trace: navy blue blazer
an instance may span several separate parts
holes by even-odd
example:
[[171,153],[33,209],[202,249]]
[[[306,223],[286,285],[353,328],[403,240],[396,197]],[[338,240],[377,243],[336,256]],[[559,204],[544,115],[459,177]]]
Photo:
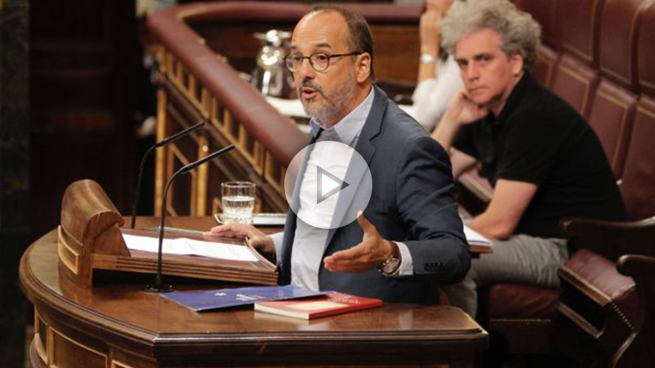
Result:
[[[319,270],[319,284],[321,290],[331,290],[366,297],[374,297],[390,302],[430,303],[438,301],[438,284],[455,282],[462,279],[470,267],[470,251],[463,232],[463,226],[452,194],[453,186],[452,171],[448,154],[416,121],[400,109],[379,88],[375,87],[374,99],[372,107],[355,148],[369,165],[372,181],[372,195],[364,214],[385,239],[402,242],[407,245],[413,261],[413,276],[397,278],[384,276],[376,269],[361,273],[333,273],[321,266]],[[353,247],[362,241],[363,231],[356,220],[348,225],[329,231],[323,258],[338,251]],[[291,279],[291,257],[296,226],[296,214],[290,210],[287,219],[282,247],[281,272],[281,285],[289,284]],[[361,174],[348,171],[345,181],[355,186]],[[340,194],[336,209],[347,207],[352,199]],[[297,180],[303,177],[302,168]]]

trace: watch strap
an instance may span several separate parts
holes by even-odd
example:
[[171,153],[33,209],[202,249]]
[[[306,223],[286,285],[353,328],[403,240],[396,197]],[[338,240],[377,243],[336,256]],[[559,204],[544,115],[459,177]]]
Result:
[[395,243],[393,243],[394,251],[390,257],[381,264],[378,268],[379,271],[386,276],[390,276],[396,272],[400,266],[401,260],[399,256],[399,252]]

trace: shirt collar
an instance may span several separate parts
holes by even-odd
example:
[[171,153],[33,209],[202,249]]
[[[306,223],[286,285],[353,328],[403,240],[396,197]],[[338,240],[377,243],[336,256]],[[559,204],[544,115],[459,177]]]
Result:
[[363,128],[372,106],[374,98],[374,88],[371,87],[371,89],[368,95],[363,102],[359,105],[341,120],[335,124],[332,128],[328,128],[325,124],[314,118],[310,120],[311,133],[315,138],[322,129],[328,131],[332,130],[338,136],[340,141],[345,144],[352,145],[352,144]]

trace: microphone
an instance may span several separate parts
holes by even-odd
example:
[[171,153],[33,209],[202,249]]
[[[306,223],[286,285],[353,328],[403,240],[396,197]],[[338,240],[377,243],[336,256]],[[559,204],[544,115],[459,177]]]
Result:
[[201,122],[171,136],[166,138],[150,147],[143,156],[140,164],[136,191],[135,198],[132,210],[131,229],[135,228],[136,217],[136,213],[139,201],[142,179],[143,171],[146,159],[148,158],[151,152],[157,148],[162,147],[183,137],[205,125],[205,121],[201,121]]
[[169,178],[163,194],[161,214],[160,218],[159,237],[158,255],[157,264],[157,270],[154,284],[145,286],[144,290],[148,292],[159,293],[165,293],[173,291],[175,289],[170,285],[162,285],[162,261],[165,217],[166,215],[167,199],[167,195],[169,188],[173,181],[177,176],[185,173],[217,157],[234,149],[235,145],[230,145],[205,157],[184,166],[178,170]]

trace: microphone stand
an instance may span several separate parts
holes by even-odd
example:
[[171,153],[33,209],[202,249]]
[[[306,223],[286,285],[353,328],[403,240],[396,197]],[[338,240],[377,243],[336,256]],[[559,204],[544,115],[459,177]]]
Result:
[[136,214],[139,201],[142,181],[142,177],[146,159],[148,158],[152,151],[157,148],[162,147],[183,137],[205,125],[204,120],[198,123],[159,142],[150,147],[143,156],[140,164],[139,169],[135,198],[132,210],[131,229],[135,229],[136,218]]
[[230,151],[235,148],[234,145],[230,145],[199,160],[184,166],[173,174],[168,181],[163,194],[161,214],[160,218],[159,237],[158,255],[157,264],[157,270],[155,278],[155,283],[151,285],[146,285],[144,288],[145,291],[155,293],[167,293],[175,290],[172,285],[162,285],[162,263],[165,220],[167,203],[167,195],[169,188],[173,181],[178,175],[183,174],[221,155]]

